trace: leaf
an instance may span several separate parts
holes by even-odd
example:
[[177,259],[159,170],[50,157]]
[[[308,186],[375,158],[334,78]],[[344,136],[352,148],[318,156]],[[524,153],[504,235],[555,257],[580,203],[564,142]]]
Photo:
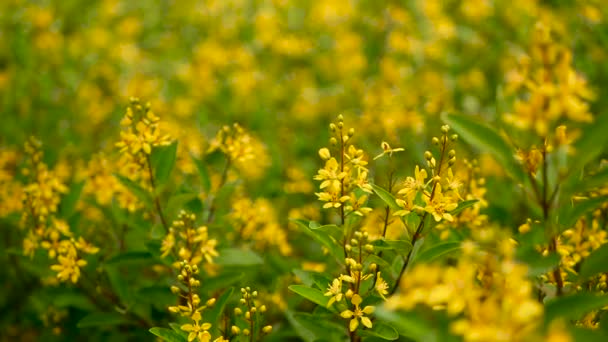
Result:
[[595,123],[586,127],[580,137],[572,146],[575,152],[574,156],[569,164],[570,167],[569,172],[570,176],[574,178],[580,177],[579,172],[590,162],[595,159],[605,150],[608,143],[608,121],[608,114],[597,115]]
[[318,224],[317,222],[311,221],[310,222],[308,227],[312,230],[316,230],[325,231],[325,232],[337,229],[340,229],[340,227],[334,224],[322,225]]
[[468,200],[458,203],[458,207],[450,212],[451,213],[449,214],[456,215],[463,211],[463,210],[472,206],[480,200],[476,199],[471,199],[473,200]]
[[171,196],[168,201],[167,207],[165,211],[167,217],[176,217],[181,210],[186,210],[186,205],[191,202],[199,199],[198,194],[194,193],[182,193],[176,194]]
[[[217,298],[215,303],[212,307],[205,310],[204,315],[206,321],[212,324],[212,327],[218,328],[221,316],[225,308],[227,303],[234,292],[234,288],[230,287],[225,291]],[[216,329],[218,333],[220,329]]]
[[205,280],[202,284],[200,288],[200,292],[212,292],[222,288],[224,288],[236,283],[244,277],[244,272],[224,272],[216,277],[210,278]]
[[260,265],[264,263],[263,259],[259,255],[254,252],[250,250],[237,248],[225,248],[218,251],[219,255],[214,261],[216,263],[220,265],[227,266],[245,266]]
[[285,310],[285,316],[298,335],[305,341],[340,341],[344,339],[345,335],[344,326],[331,319],[326,315],[316,315],[304,313],[295,313],[289,310]]
[[593,190],[599,187],[603,186],[608,183],[608,167],[606,167],[601,170],[593,174],[585,176],[581,181],[573,185],[569,191],[570,192],[586,193],[588,191]]
[[569,296],[559,297],[545,303],[545,323],[549,323],[555,319],[562,318],[566,320],[566,321],[580,319],[587,313],[591,311],[596,310],[608,305],[608,295],[599,295],[588,292],[581,292]]
[[154,327],[149,330],[150,334],[151,333],[165,341],[170,342],[186,342],[187,340],[180,335],[174,331],[166,328],[156,327]]
[[114,176],[118,179],[120,183],[124,186],[134,195],[148,207],[152,207],[152,198],[150,194],[138,184],[130,179],[119,174],[114,173]]
[[494,130],[465,115],[450,114],[444,113],[442,117],[444,121],[448,124],[464,138],[469,144],[489,153],[504,167],[509,175],[522,184],[525,180],[525,175],[522,169],[515,160],[513,150],[509,144]]
[[148,251],[129,251],[131,252],[126,252],[118,254],[106,261],[106,264],[110,265],[115,264],[123,264],[129,262],[144,262],[148,261],[148,262],[153,260],[152,254]]
[[583,201],[579,202],[574,205],[567,208],[560,208],[560,213],[565,213],[558,218],[558,222],[559,222],[562,229],[563,230],[570,228],[575,225],[577,220],[586,213],[596,209],[599,206],[608,201],[608,196],[599,196]]
[[544,256],[540,254],[535,250],[530,252],[535,254],[535,257],[524,261],[528,267],[528,276],[532,278],[545,274],[556,268],[559,264],[561,258],[558,254],[554,253]]
[[584,259],[581,265],[579,276],[581,279],[585,279],[595,275],[599,273],[608,273],[608,244],[604,244],[597,249],[591,252],[588,257]]
[[117,265],[108,265],[105,269],[106,274],[111,285],[113,289],[120,299],[122,304],[127,306],[131,304],[134,299],[129,289],[129,285],[125,277],[118,268]]
[[389,192],[379,186],[375,184],[370,184],[374,192],[393,210],[397,211],[402,209],[397,203],[395,197]]
[[379,307],[375,313],[376,316],[392,326],[400,335],[404,336],[416,341],[433,341],[437,340],[433,328],[419,315],[413,312],[399,312],[387,309],[383,307]]
[[401,254],[407,254],[411,250],[412,246],[411,242],[406,240],[389,240],[379,239],[371,242],[374,247],[374,249],[378,251],[387,250],[392,250],[397,252]]
[[177,323],[169,323],[169,325],[174,332],[175,332],[182,337],[182,338],[187,340],[188,334],[187,332],[181,329],[181,325]]
[[442,242],[420,252],[414,260],[413,258],[412,264],[422,262],[430,262],[446,254],[450,253],[459,249],[461,249],[461,242]]
[[113,312],[110,313],[106,312],[96,312],[90,314],[86,316],[78,322],[77,327],[80,328],[92,327],[101,326],[110,326],[124,324],[128,322],[127,318],[123,315]]
[[177,148],[178,144],[176,140],[168,146],[160,146],[154,148],[150,157],[151,162],[154,173],[154,180],[156,186],[162,186],[166,184],[175,165],[176,160],[177,156]]
[[203,189],[208,194],[211,188],[211,182],[210,178],[209,173],[206,166],[202,160],[195,158],[195,156],[191,155],[191,158],[195,165],[196,165],[201,182],[201,185]]
[[291,291],[296,293],[301,296],[321,306],[326,307],[329,301],[329,297],[324,296],[323,292],[317,289],[312,288],[304,285],[292,285],[288,287]]
[[310,236],[318,242],[325,246],[336,259],[342,261],[344,258],[344,253],[341,245],[331,236],[326,232],[319,229],[311,229],[309,225],[305,220],[297,219],[292,219],[291,222],[293,222],[302,228],[305,233]]
[[310,287],[315,283],[314,281],[313,272],[303,270],[299,269],[293,269],[292,271],[295,276],[297,276],[304,285]]
[[383,322],[377,321],[373,323],[372,329],[361,330],[360,333],[363,336],[371,336],[380,338],[386,340],[398,340],[399,336],[398,332],[391,326]]
[[72,184],[68,193],[68,194],[61,199],[60,208],[60,213],[61,217],[66,218],[70,218],[74,213],[79,199],[85,183],[84,181],[83,181]]

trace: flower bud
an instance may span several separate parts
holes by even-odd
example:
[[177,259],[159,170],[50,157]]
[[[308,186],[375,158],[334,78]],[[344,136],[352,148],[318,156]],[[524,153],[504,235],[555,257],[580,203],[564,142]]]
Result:
[[331,156],[331,154],[328,148],[321,148],[318,152],[319,156],[324,160],[326,160],[330,158]]
[[272,332],[272,327],[271,325],[267,325],[262,328],[263,333],[268,334],[271,332]]

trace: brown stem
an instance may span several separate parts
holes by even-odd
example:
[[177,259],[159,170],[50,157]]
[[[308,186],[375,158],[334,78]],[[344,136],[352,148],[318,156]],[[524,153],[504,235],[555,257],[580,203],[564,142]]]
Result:
[[165,230],[166,233],[170,232],[169,231],[169,227],[163,213],[162,208],[159,197],[156,193],[156,188],[153,171],[151,162],[150,157],[150,155],[146,154],[146,158],[148,171],[149,172],[150,182],[154,196],[155,208],[156,206],[157,213]]
[[[221,176],[220,181],[217,192],[222,188],[225,184],[227,180],[229,170],[232,162],[230,156],[226,156],[226,162]],[[216,197],[217,193],[210,199],[208,218],[207,216],[207,224],[211,223],[213,221],[216,210]]]

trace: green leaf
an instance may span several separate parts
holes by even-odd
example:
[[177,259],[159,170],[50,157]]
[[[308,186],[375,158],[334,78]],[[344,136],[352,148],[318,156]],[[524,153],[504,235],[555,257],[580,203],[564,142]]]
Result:
[[476,199],[471,199],[473,200],[468,200],[458,203],[458,207],[450,212],[450,214],[455,215],[459,214],[461,212],[465,209],[472,206],[480,200]]
[[182,193],[176,194],[171,196],[168,201],[167,207],[165,211],[168,218],[176,217],[181,210],[186,210],[187,204],[199,199],[198,194],[194,193]]
[[205,310],[204,315],[208,322],[212,324],[212,327],[218,328],[221,316],[225,308],[227,303],[234,292],[234,288],[230,287],[225,291],[217,298],[215,303],[212,307]]
[[211,188],[211,182],[210,178],[209,173],[205,164],[202,160],[195,158],[195,156],[191,155],[191,157],[193,161],[197,168],[201,182],[201,185],[205,193],[210,193],[209,192]]
[[163,146],[155,147],[153,150],[150,158],[153,170],[154,170],[154,179],[156,186],[162,186],[166,184],[175,165],[176,160],[177,156],[177,146],[178,144],[176,140],[175,142],[168,146]]
[[85,183],[84,181],[83,181],[72,184],[68,193],[68,194],[61,199],[60,208],[60,213],[61,217],[66,218],[70,218],[74,213],[83,188]]
[[90,314],[86,316],[78,322],[77,327],[80,328],[92,327],[103,326],[110,326],[124,324],[128,322],[128,320],[125,316],[118,313],[112,312],[96,312]]
[[552,253],[546,256],[541,255],[535,250],[530,250],[530,257],[523,261],[527,264],[528,268],[528,276],[532,278],[545,274],[556,268],[559,264],[561,257],[556,253]]
[[525,181],[525,175],[522,169],[515,160],[513,150],[509,144],[495,131],[491,128],[482,124],[470,117],[464,115],[450,114],[444,113],[442,117],[444,121],[448,124],[466,140],[471,145],[491,154],[506,170],[514,179],[522,183]]
[[373,190],[378,196],[381,199],[393,210],[397,211],[402,209],[397,203],[395,197],[389,192],[379,186],[375,184],[370,184]]
[[608,244],[604,244],[597,249],[591,252],[588,257],[584,259],[581,265],[579,276],[581,279],[585,279],[595,275],[599,273],[608,273]]
[[182,337],[182,338],[187,340],[188,334],[187,332],[181,329],[181,325],[177,323],[169,323],[169,325],[174,332],[175,332]]
[[559,297],[545,303],[545,323],[549,323],[555,319],[560,318],[567,320],[574,320],[582,318],[587,313],[591,311],[596,310],[608,305],[608,295],[600,295],[588,292],[581,292],[569,296]]
[[290,324],[301,338],[303,340],[307,342],[318,341],[340,341],[344,339],[345,335],[344,326],[335,322],[325,316],[301,313],[295,313],[289,310],[285,310],[285,316]]
[[461,249],[461,242],[442,242],[420,252],[412,262],[412,264],[422,262],[427,262],[425,263],[431,262],[446,254],[453,252],[457,250]]
[[560,212],[565,214],[559,216],[558,221],[562,229],[563,230],[568,229],[575,225],[577,220],[582,216],[587,213],[595,209],[607,201],[608,201],[608,196],[601,196],[597,197],[591,198],[590,199],[579,202],[572,206],[569,204],[567,204],[568,208],[560,208]]
[[389,240],[379,239],[371,242],[375,250],[379,251],[388,250],[392,250],[397,252],[401,254],[407,254],[411,250],[412,246],[411,242],[407,240]]
[[340,261],[344,260],[344,253],[341,245],[330,235],[326,232],[322,230],[318,229],[311,229],[310,225],[307,221],[299,219],[292,219],[291,222],[293,222],[303,229],[306,234],[310,236],[318,242],[325,246],[336,259]]
[[218,251],[219,255],[214,261],[216,263],[220,265],[227,266],[245,266],[260,265],[264,263],[263,259],[259,255],[254,252],[250,250],[237,248],[225,248]]
[[299,269],[293,269],[292,271],[295,276],[297,276],[304,285],[310,287],[315,283],[314,279],[313,272],[303,270]]
[[372,329],[361,330],[360,333],[363,336],[371,336],[380,338],[386,340],[398,340],[399,336],[398,332],[391,326],[383,322],[377,321],[373,323]]
[[436,341],[437,339],[436,334],[432,326],[416,313],[412,312],[399,312],[387,309],[383,307],[379,307],[375,313],[376,316],[392,326],[401,335],[416,341]]
[[156,327],[154,327],[149,330],[150,334],[151,333],[165,341],[170,342],[186,342],[187,340],[180,335],[174,331],[166,328]]
[[122,264],[130,262],[149,262],[153,260],[152,254],[148,251],[129,251],[131,252],[126,252],[118,254],[106,261],[106,264],[110,265],[115,264]]
[[105,270],[106,274],[111,285],[116,294],[120,298],[123,305],[128,306],[132,303],[134,299],[129,289],[129,285],[125,276],[121,272],[117,265],[106,265]]
[[313,221],[310,221],[309,226],[310,229],[313,230],[318,230],[325,231],[325,232],[333,230],[340,229],[340,227],[334,224],[322,225],[319,224]]
[[569,173],[571,177],[576,178],[580,177],[579,173],[587,164],[595,159],[605,150],[608,143],[608,121],[608,114],[597,115],[595,123],[585,127],[583,133],[580,137],[572,146],[575,152],[574,156],[569,164],[570,168]]
[[236,283],[241,280],[244,276],[244,272],[224,272],[219,275],[215,277],[207,279],[201,283],[200,292],[213,292],[219,289],[225,288]]
[[599,187],[603,186],[608,183],[608,167],[604,167],[603,169],[593,174],[587,175],[579,182],[573,184],[569,190],[569,192],[585,193],[588,191],[593,190]]
[[124,186],[134,195],[148,207],[152,207],[152,198],[150,194],[138,184],[130,179],[119,174],[113,174],[118,179],[120,183]]
[[324,296],[323,292],[317,289],[312,288],[304,285],[292,285],[288,287],[291,291],[296,293],[305,298],[315,303],[324,307],[328,307],[327,306],[329,300],[329,297]]

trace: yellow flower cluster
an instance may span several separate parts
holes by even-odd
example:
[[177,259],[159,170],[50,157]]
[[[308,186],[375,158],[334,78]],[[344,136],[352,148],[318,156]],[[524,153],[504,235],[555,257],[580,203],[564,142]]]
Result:
[[[329,307],[335,304],[341,311],[340,315],[344,318],[349,320],[349,330],[352,334],[359,326],[359,323],[368,328],[372,328],[372,322],[369,317],[375,310],[375,306],[366,306],[362,308],[360,306],[363,300],[362,295],[369,296],[375,293],[384,299],[388,292],[388,285],[377,270],[377,265],[373,263],[364,268],[365,259],[374,252],[374,248],[369,242],[369,233],[356,231],[349,244],[346,244],[344,248],[347,254],[345,261],[346,268],[346,272],[333,279],[324,295],[330,297],[327,306]],[[365,293],[363,289],[363,282],[374,277],[373,285]],[[345,282],[347,286],[343,286]]]
[[[179,263],[180,272],[177,277],[181,286],[172,286],[170,291],[179,296],[180,300],[183,304],[168,307],[169,311],[173,313],[179,313],[181,316],[190,318],[191,323],[184,324],[179,328],[188,333],[188,342],[194,341],[203,342],[210,342],[212,337],[208,330],[212,327],[211,323],[206,322],[202,322],[202,316],[201,312],[215,304],[216,298],[209,299],[205,304],[201,305],[201,300],[198,294],[196,294],[196,289],[200,286],[200,282],[196,277],[199,273],[198,265],[191,264],[184,260]],[[223,341],[223,337],[219,337],[213,341],[218,342]]]
[[19,156],[16,151],[2,148],[0,151],[0,217],[4,217],[11,213],[18,212],[22,209],[23,203],[21,200],[23,190],[19,183],[14,179],[17,174],[17,161]]
[[[368,182],[367,155],[360,149],[349,143],[354,135],[354,128],[347,129],[344,127],[343,116],[339,114],[337,122],[330,124],[331,137],[330,144],[336,151],[336,157],[332,156],[329,148],[320,148],[319,155],[325,162],[324,168],[320,169],[314,179],[322,182],[319,187],[321,192],[315,193],[320,201],[325,202],[322,208],[339,208],[343,222],[346,215],[351,214],[363,216],[369,213],[372,209],[365,206],[368,197],[365,193],[372,193],[371,187]],[[357,195],[357,189],[362,191],[362,195]]]
[[142,104],[138,98],[131,98],[124,117],[121,121],[122,130],[120,134],[120,141],[116,143],[116,147],[120,148],[120,152],[124,158],[123,170],[128,172],[135,179],[142,177],[141,170],[147,167],[151,169],[150,160],[150,156],[153,147],[171,145],[171,137],[161,131],[160,124],[160,118],[153,113],[150,103]]
[[[450,147],[459,137],[455,134],[449,135],[449,128],[446,124],[442,129],[442,134],[440,138],[434,137],[431,142],[438,147],[440,156],[438,162],[430,151],[426,151],[424,155],[427,164],[428,170],[416,165],[414,172],[414,177],[409,176],[402,183],[397,195],[397,203],[402,209],[395,212],[394,215],[404,216],[414,212],[431,214],[436,222],[445,221],[451,222],[455,219],[449,212],[455,209],[462,198],[460,193],[462,185],[461,181],[455,177],[452,168],[456,161],[456,151]],[[423,205],[416,204],[419,198],[423,200]],[[427,180],[430,174],[431,178]]]
[[242,173],[254,179],[260,177],[265,169],[268,165],[269,161],[264,144],[236,123],[231,126],[226,125],[219,130],[215,138],[210,142],[210,146],[207,152],[209,153],[218,150],[225,154],[227,159],[227,168],[233,165]]
[[276,247],[282,255],[290,255],[292,251],[286,232],[278,222],[277,215],[273,206],[267,199],[259,198],[255,200],[245,197],[237,197],[232,203],[232,212],[228,215],[228,219],[234,228],[237,234],[236,239],[253,242],[257,250],[262,250],[268,247]]
[[42,160],[41,142],[31,137],[25,144],[25,151],[29,158],[29,167],[23,171],[30,177],[31,182],[23,187],[23,195],[24,209],[21,222],[21,227],[27,231],[26,236],[23,241],[24,254],[33,257],[35,252],[39,247],[48,250],[48,255],[50,259],[56,260],[57,264],[52,265],[51,269],[57,273],[57,277],[61,282],[70,281],[76,284],[81,274],[80,269],[88,263],[80,257],[78,252],[93,254],[98,252],[98,248],[90,245],[81,237],[75,238],[68,224],[55,216],[61,200],[61,195],[67,193],[68,189],[61,181],[48,167]]
[[104,153],[99,153],[91,158],[84,171],[82,176],[85,180],[85,184],[82,193],[94,196],[95,200],[98,204],[103,206],[110,205],[115,198],[120,208],[126,209],[130,212],[134,212],[142,207],[142,203],[138,200],[136,196],[123,186],[114,175],[113,171],[117,169],[120,163],[112,162]]
[[498,239],[495,247],[501,255],[497,256],[477,248],[472,241],[464,242],[465,255],[459,257],[457,264],[453,266],[443,266],[435,264],[417,264],[402,279],[399,293],[388,299],[387,305],[393,309],[411,310],[418,304],[426,305],[436,310],[444,309],[453,320],[450,327],[452,332],[463,337],[465,341],[513,341],[530,339],[535,333],[535,328],[543,314],[543,306],[534,297],[532,284],[527,277],[527,266],[518,263],[513,259],[514,247],[512,241]]
[[174,263],[174,267],[179,269],[184,261],[191,265],[200,265],[203,261],[207,263],[213,263],[213,258],[219,256],[216,250],[217,240],[209,238],[207,226],[196,226],[196,215],[183,211],[179,212],[178,220],[173,221],[168,233],[163,240],[161,246],[162,257],[172,254],[182,261]]
[[[467,227],[471,229],[478,229],[487,225],[488,219],[487,215],[483,214],[482,210],[488,206],[488,202],[484,199],[487,190],[485,186],[485,178],[479,175],[480,169],[476,160],[471,161],[463,160],[463,167],[459,167],[456,175],[450,178],[451,187],[460,189],[459,194],[463,195],[462,199],[466,201],[473,200],[478,200],[472,206],[465,208],[456,216],[452,222],[447,222],[437,225],[438,229],[450,228]],[[442,232],[442,237],[447,237],[451,230],[447,229]]]
[[256,328],[261,326],[264,314],[267,310],[267,307],[258,300],[258,291],[252,291],[250,287],[246,287],[241,289],[241,297],[239,301],[240,307],[236,307],[234,310],[234,315],[238,317],[242,316],[245,324],[240,327],[237,321],[231,327],[231,331],[232,337],[242,334],[249,337],[249,341],[260,340],[262,335],[272,333],[272,325],[266,325],[261,328],[259,332],[256,332]]
[[591,122],[593,117],[589,110],[588,101],[594,99],[594,94],[589,88],[584,78],[572,68],[572,54],[568,48],[556,40],[550,22],[538,22],[534,29],[529,55],[522,58],[519,69],[511,71],[507,77],[507,92],[512,93],[518,91],[522,92],[522,98],[516,101],[512,113],[507,113],[504,117],[505,121],[520,129],[532,130],[542,137],[546,137],[549,132],[554,129],[559,120],[565,117],[572,121],[581,122]]

